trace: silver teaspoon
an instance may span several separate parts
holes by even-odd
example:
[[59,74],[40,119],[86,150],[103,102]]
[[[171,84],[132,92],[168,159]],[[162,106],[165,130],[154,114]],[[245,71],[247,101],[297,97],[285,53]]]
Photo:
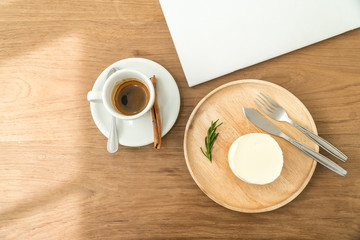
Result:
[[116,119],[114,116],[112,116],[111,127],[107,144],[107,150],[109,153],[113,153],[117,152],[118,148],[118,138],[117,134]]
[[[116,118],[113,116],[112,115],[111,126],[109,136],[107,143],[107,150],[109,153],[113,153],[117,152],[118,148],[118,139],[116,123]],[[107,78],[119,69],[115,67],[110,70],[107,76]]]

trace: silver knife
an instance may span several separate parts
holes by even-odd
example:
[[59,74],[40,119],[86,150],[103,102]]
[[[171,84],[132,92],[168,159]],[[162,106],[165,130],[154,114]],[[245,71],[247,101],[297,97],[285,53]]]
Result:
[[344,177],[348,172],[342,168],[338,165],[326,157],[316,152],[310,148],[302,144],[291,138],[285,134],[276,126],[267,119],[256,110],[251,108],[247,108],[243,107],[243,111],[247,119],[257,127],[273,135],[283,138],[291,143],[297,147],[309,156],[318,162],[326,167]]

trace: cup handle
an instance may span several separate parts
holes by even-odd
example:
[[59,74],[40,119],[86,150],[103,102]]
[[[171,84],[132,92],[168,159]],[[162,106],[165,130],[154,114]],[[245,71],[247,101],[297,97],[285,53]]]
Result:
[[88,101],[93,102],[98,102],[102,101],[102,92],[100,91],[90,91],[89,93],[88,91],[87,99]]

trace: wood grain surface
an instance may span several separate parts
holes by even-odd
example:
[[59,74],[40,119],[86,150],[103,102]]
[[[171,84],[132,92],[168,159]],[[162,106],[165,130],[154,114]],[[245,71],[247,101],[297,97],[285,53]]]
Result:
[[[311,179],[316,166],[316,162],[285,140],[278,137],[273,136],[282,150],[284,161],[283,168],[280,175],[274,182],[264,185],[249,184],[237,178],[229,167],[228,156],[229,150],[233,142],[241,136],[251,133],[266,133],[249,122],[242,111],[242,107],[253,108],[261,111],[254,101],[261,92],[282,105],[294,121],[316,133],[316,127],[313,119],[304,105],[292,94],[282,87],[266,81],[248,79],[229,82],[217,88],[204,97],[194,109],[186,126],[184,138],[184,153],[187,166],[192,177],[203,192],[216,202],[223,206],[236,211],[250,213],[259,213],[273,210],[283,206],[291,201],[301,193]],[[218,120],[223,123],[218,130],[219,134],[214,146],[212,162],[208,161],[201,153],[199,146],[204,147],[204,138],[211,122]],[[288,135],[318,152],[320,148],[300,132],[295,129],[268,118],[272,122],[283,130]]]
[[[233,73],[192,88],[188,87],[166,23],[157,0],[118,1],[114,0],[84,0],[80,1],[58,0],[1,0],[0,6],[0,128],[0,239],[247,239],[360,239],[360,229],[360,29],[353,31]],[[185,125],[196,104],[213,89],[227,82],[245,78],[260,79],[275,83],[289,90],[303,102],[315,120],[319,134],[343,151],[350,158],[342,165],[348,172],[347,177],[341,177],[319,165],[307,187],[294,201],[272,212],[256,214],[245,214],[232,211],[220,206],[207,197],[197,186],[190,175],[184,159],[183,144]],[[101,71],[114,62],[129,57],[143,57],[156,61],[169,70],[176,80],[182,97],[180,115],[172,130],[163,138],[161,151],[154,150],[152,145],[139,148],[120,147],[115,155],[106,152],[106,140],[93,123],[86,95]]]

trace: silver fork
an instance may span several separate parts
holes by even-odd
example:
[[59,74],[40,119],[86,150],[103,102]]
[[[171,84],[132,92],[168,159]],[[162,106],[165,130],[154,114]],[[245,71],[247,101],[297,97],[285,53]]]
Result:
[[286,111],[277,103],[261,92],[255,102],[268,116],[275,120],[287,122],[293,125],[308,137],[315,142],[325,150],[342,161],[344,162],[347,160],[347,156],[331,144],[322,138],[308,130],[302,126],[298,124],[289,118]]

